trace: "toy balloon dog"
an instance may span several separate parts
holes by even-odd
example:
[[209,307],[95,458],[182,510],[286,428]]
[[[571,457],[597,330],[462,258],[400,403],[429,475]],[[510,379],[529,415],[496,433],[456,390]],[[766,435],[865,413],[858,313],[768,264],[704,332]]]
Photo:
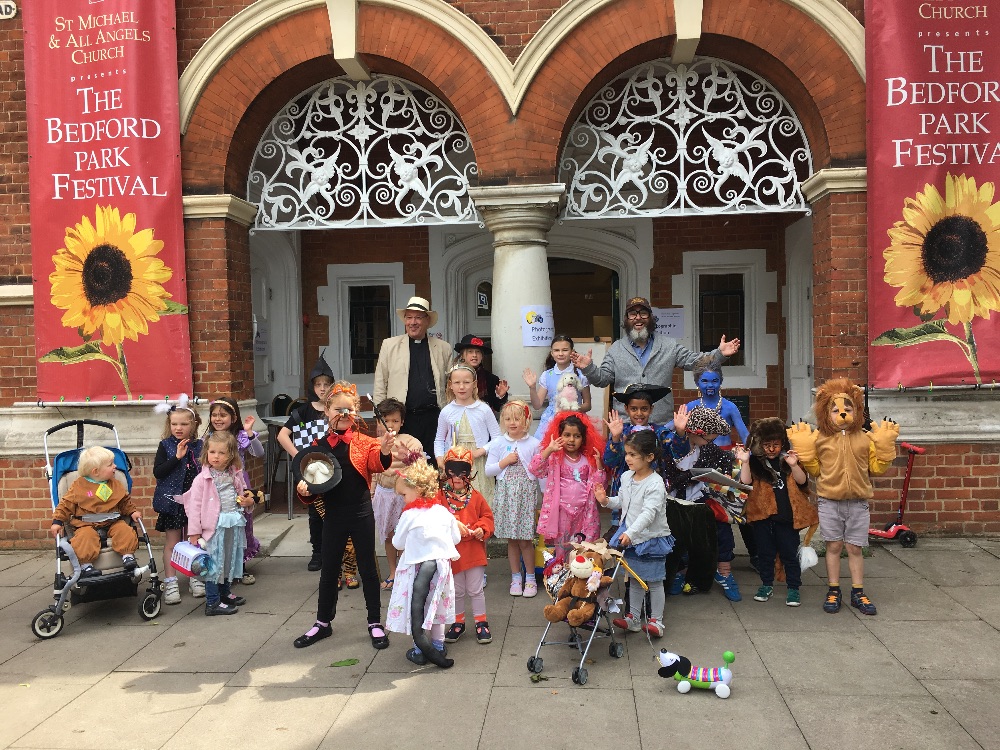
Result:
[[658,660],[661,665],[657,673],[664,678],[673,677],[678,683],[677,690],[681,693],[688,693],[692,687],[714,691],[718,697],[725,699],[730,696],[733,674],[729,666],[736,660],[733,651],[725,651],[722,658],[727,666],[714,668],[702,668],[693,666],[688,658],[661,649],[658,656]]

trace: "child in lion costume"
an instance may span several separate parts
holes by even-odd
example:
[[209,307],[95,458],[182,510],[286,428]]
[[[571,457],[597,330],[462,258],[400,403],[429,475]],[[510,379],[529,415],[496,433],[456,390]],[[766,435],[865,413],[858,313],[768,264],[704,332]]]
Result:
[[870,521],[869,502],[874,494],[870,476],[885,474],[896,455],[895,443],[899,434],[899,425],[886,419],[869,431],[863,429],[863,394],[861,389],[847,378],[829,380],[817,389],[814,407],[818,425],[817,431],[802,421],[788,429],[787,434],[803,468],[817,479],[818,509],[820,531],[826,543],[826,560],[829,588],[823,607],[827,613],[836,613],[841,609],[840,556],[846,542],[852,585],[850,604],[866,615],[876,615],[876,608],[863,589],[864,561],[862,551],[868,544]]

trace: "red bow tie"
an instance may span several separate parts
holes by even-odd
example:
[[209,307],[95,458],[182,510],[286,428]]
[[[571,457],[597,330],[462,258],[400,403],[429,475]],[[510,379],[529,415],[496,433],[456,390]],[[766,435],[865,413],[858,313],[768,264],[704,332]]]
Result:
[[354,436],[354,432],[352,430],[348,430],[344,433],[331,432],[327,435],[327,442],[332,449],[341,443],[348,444],[350,443]]

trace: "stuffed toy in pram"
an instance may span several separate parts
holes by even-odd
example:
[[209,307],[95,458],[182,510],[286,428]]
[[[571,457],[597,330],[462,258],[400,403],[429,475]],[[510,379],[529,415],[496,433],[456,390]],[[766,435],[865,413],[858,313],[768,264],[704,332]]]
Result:
[[677,691],[683,694],[690,691],[692,687],[714,691],[718,697],[725,699],[730,696],[733,673],[729,667],[735,660],[735,654],[731,651],[724,652],[723,659],[726,667],[704,668],[693,666],[688,658],[670,652],[662,648],[657,656],[660,666],[657,673],[664,678],[672,677],[678,682]]
[[597,605],[596,592],[602,587],[610,586],[612,578],[602,574],[606,555],[592,544],[586,546],[576,545],[572,554],[566,562],[569,574],[565,579],[554,603],[545,607],[543,611],[544,617],[551,622],[559,622],[565,619],[574,628],[593,618]]

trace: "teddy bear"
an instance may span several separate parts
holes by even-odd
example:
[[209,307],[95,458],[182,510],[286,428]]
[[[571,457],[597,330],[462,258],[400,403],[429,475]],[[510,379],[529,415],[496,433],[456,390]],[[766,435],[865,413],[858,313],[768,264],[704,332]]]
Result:
[[546,620],[555,623],[565,619],[571,626],[578,627],[592,618],[596,610],[596,592],[602,587],[609,586],[612,582],[612,578],[603,574],[603,556],[599,550],[577,547],[568,561],[569,573],[558,594],[555,603],[544,607],[543,614]]
[[575,371],[571,370],[561,375],[557,383],[555,406],[556,404],[556,411],[579,411],[581,407],[580,400],[580,395],[582,388],[580,380]]

